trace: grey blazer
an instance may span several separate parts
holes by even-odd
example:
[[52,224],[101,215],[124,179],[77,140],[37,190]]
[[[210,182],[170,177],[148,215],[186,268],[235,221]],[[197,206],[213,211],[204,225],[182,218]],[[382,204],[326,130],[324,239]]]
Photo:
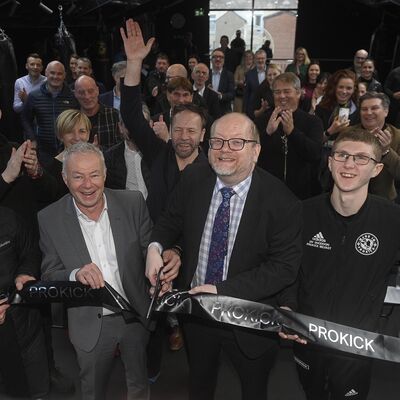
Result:
[[[146,289],[145,266],[144,262],[151,231],[152,225],[144,199],[140,192],[132,191],[105,189],[108,207],[108,213],[114,240],[119,269],[122,283],[129,302],[133,305],[143,318],[142,323],[145,324],[145,317],[149,302],[149,297]],[[40,246],[43,253],[42,268],[42,279],[58,281],[69,280],[70,273],[75,269],[92,262],[81,230],[71,195],[67,194],[63,198],[47,207],[38,214],[40,233]],[[71,343],[84,351],[91,351],[97,343],[102,323],[102,309],[98,307],[77,307],[68,309],[68,317]]]

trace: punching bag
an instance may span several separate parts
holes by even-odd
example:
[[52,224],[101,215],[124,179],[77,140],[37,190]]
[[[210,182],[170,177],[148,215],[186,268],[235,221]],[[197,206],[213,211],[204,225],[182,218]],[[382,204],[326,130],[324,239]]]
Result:
[[16,116],[13,110],[14,85],[17,78],[17,65],[13,45],[11,40],[0,27],[0,104],[0,108],[2,111],[2,117],[0,121],[0,131],[9,139],[13,141],[18,141],[20,139],[15,131],[15,124]]
[[69,33],[64,23],[62,13],[63,7],[60,5],[58,6],[60,18],[60,23],[57,32],[54,37],[55,45],[55,50],[58,55],[59,61],[63,63],[66,71],[68,74],[69,68],[69,61],[71,54],[76,53],[76,47],[73,35]]

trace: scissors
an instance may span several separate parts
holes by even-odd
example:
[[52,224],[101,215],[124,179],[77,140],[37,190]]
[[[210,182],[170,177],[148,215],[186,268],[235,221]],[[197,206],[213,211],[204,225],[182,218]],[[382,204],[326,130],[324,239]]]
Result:
[[162,287],[161,277],[161,273],[162,273],[163,268],[162,266],[158,272],[155,289],[153,294],[149,308],[147,312],[146,318],[148,319],[151,317],[153,310],[155,301],[158,297]]

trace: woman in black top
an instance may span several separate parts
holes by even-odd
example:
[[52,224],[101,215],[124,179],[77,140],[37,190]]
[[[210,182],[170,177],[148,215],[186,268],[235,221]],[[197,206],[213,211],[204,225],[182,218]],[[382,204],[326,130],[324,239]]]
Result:
[[374,78],[375,68],[375,64],[373,59],[369,58],[368,58],[362,63],[361,70],[361,75],[358,80],[358,82],[365,82],[367,85],[367,91],[383,92],[383,89],[381,83]]

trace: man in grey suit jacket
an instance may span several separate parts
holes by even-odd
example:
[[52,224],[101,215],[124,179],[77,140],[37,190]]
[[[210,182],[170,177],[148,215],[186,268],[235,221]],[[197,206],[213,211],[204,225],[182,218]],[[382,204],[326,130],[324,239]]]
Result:
[[134,306],[143,319],[139,322],[126,323],[121,315],[96,307],[83,307],[69,308],[68,313],[70,337],[76,351],[79,365],[83,399],[103,399],[115,349],[118,343],[126,371],[128,392],[128,399],[149,399],[149,394],[146,370],[146,346],[148,338],[148,332],[145,326],[145,316],[149,303],[144,274],[144,260],[152,227],[144,199],[140,192],[132,191],[115,191],[104,189],[106,170],[102,153],[94,146],[88,143],[78,143],[68,149],[64,157],[63,176],[71,194],[65,196],[39,213],[40,243],[43,252],[42,271],[42,280],[75,280],[95,288],[103,287],[105,280]]

